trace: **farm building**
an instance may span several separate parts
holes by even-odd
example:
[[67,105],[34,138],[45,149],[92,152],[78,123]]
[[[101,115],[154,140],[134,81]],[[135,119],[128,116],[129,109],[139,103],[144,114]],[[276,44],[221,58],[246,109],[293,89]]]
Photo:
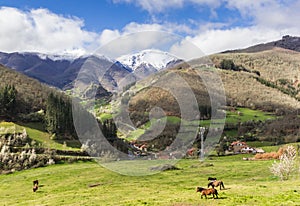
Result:
[[245,147],[241,148],[240,152],[243,153],[256,153],[256,150],[254,148],[250,147],[246,146],[248,147]]

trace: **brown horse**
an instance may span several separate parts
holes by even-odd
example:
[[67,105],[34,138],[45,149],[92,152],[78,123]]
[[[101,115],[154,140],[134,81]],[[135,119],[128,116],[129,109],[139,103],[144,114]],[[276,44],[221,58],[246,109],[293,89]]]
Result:
[[210,181],[208,184],[208,189],[211,185],[212,187],[212,188],[220,186],[220,191],[223,187],[224,190],[225,188],[223,181],[219,180],[214,180],[216,181]]
[[200,192],[201,194],[201,200],[204,195],[207,200],[207,195],[213,195],[213,198],[215,198],[215,195],[217,199],[218,197],[218,193],[216,189],[212,188],[210,188],[206,189],[201,187],[197,187],[196,192]]

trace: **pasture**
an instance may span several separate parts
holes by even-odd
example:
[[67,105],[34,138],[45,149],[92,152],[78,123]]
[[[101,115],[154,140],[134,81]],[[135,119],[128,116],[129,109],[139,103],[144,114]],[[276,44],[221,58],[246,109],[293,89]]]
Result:
[[[20,123],[6,122],[2,121],[1,123],[0,121],[0,135],[3,134],[10,133],[21,132],[25,129],[31,140],[35,142],[35,146],[38,147],[48,148],[52,149],[69,150],[80,150],[80,144],[76,141],[72,140],[66,141],[55,141],[51,135],[44,130],[42,123]],[[64,147],[63,142],[67,142],[65,146]]]
[[[181,160],[175,165],[180,169],[161,172],[153,175],[145,176],[124,176],[106,169],[94,162],[81,162],[70,164],[59,164],[46,167],[17,172],[10,174],[0,176],[0,195],[1,205],[96,205],[154,205],[184,206],[203,205],[278,205],[299,205],[300,201],[300,188],[299,173],[295,173],[288,181],[281,181],[270,173],[269,168],[274,160],[266,161],[243,161],[242,158],[250,155],[244,155],[240,155],[217,157],[211,157],[202,162],[196,159],[187,159]],[[196,186],[207,187],[208,182],[207,179],[209,176],[216,177],[224,182],[225,190],[218,190],[219,195],[219,199],[213,199],[211,195],[206,199],[200,199],[200,194],[196,192]],[[40,186],[37,192],[32,192],[32,181],[37,179],[39,180]],[[130,168],[134,163],[133,161],[119,162],[119,166],[123,168]]]

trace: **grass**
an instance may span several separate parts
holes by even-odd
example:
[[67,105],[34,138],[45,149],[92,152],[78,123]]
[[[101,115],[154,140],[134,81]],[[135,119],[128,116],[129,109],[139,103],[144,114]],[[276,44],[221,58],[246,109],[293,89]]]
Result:
[[[251,120],[256,121],[265,121],[269,119],[273,119],[277,118],[271,113],[267,113],[259,110],[254,110],[246,108],[237,108],[236,111],[232,112],[233,111],[227,111],[225,122],[227,123],[236,124],[240,122],[246,122]],[[136,130],[133,131],[126,135],[125,139],[132,140],[138,139],[140,136],[144,134],[146,130],[151,129],[151,121],[149,121]],[[213,120],[213,122],[211,125],[211,120],[201,120],[200,123],[196,122],[192,122],[192,124],[199,124],[203,126],[210,127],[218,127],[223,124],[224,124],[224,120],[222,119]],[[181,119],[178,117],[172,116],[168,116],[164,118],[163,117],[162,121],[166,121],[173,124],[177,124],[181,122]],[[230,136],[234,137],[238,135],[236,130],[231,130],[229,131],[225,131],[226,136]],[[183,119],[183,123],[189,124],[189,122],[184,120]],[[101,115],[105,115],[107,114],[103,114]]]
[[234,123],[252,121],[250,120],[259,121],[265,121],[269,119],[273,119],[275,118],[273,114],[263,112],[259,110],[254,110],[247,108],[236,108],[238,109],[234,112],[230,111],[227,112],[226,117],[226,123]]
[[[51,135],[45,131],[44,130],[43,125],[40,123],[25,123],[19,124],[11,122],[0,122],[0,129],[1,127],[0,133],[1,135],[1,131],[8,133],[21,132],[25,129],[30,139],[36,142],[37,146],[39,143],[41,147],[50,148],[50,149],[67,150],[79,150],[79,145],[74,143],[74,141],[70,141],[70,142],[66,141],[66,146],[65,146],[61,143],[55,141],[51,139]],[[75,147],[70,147],[73,146]]]
[[[265,121],[271,119],[275,119],[276,117],[271,113],[264,112],[259,110],[254,110],[247,108],[237,108],[236,111],[228,111],[226,112],[226,116],[225,123],[227,123],[236,124],[240,122],[255,121]],[[208,126],[210,125],[211,120],[203,120],[202,122],[201,120],[201,125]],[[223,120],[214,120],[214,123],[219,124],[217,123],[222,123]]]
[[103,122],[106,120],[111,119],[113,118],[112,114],[107,113],[103,113],[99,115],[99,117],[102,123]]
[[0,122],[0,135],[6,134],[21,133],[22,133],[24,128],[11,122]]
[[144,129],[137,129],[135,130],[134,130],[131,132],[129,134],[126,138],[129,142],[131,140],[135,140],[137,139],[146,132],[145,131]]
[[271,149],[274,149],[274,147],[269,147],[270,146],[274,145],[274,142],[262,141],[248,141],[247,144],[251,147],[268,147]]
[[[203,162],[197,160],[189,159],[181,160],[176,165],[180,170],[167,171],[147,176],[126,176],[111,171],[95,163],[87,162],[83,163],[65,164],[56,165],[18,172],[12,174],[0,176],[0,197],[2,205],[127,205],[154,205],[180,206],[197,205],[221,205],[225,206],[238,205],[299,205],[300,199],[300,181],[295,181],[299,178],[299,174],[295,174],[290,180],[282,182],[280,181],[270,173],[269,168],[274,161],[243,161],[242,158],[250,155],[233,155],[235,156],[213,157]],[[195,192],[196,185],[206,187],[208,176],[215,176],[219,179],[223,179],[226,190],[218,190],[220,199],[200,199],[200,195]],[[126,162],[112,163],[126,169],[135,170],[134,165],[135,161],[124,161]],[[36,179],[40,181],[41,186],[36,193],[32,193],[32,181]],[[139,164],[147,167],[148,162]],[[97,185],[94,187],[89,187],[89,185]]]

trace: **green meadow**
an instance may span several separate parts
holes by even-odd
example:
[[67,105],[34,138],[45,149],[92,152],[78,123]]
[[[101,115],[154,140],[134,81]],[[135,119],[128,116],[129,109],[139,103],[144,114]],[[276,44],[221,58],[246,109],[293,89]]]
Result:
[[[81,162],[70,164],[59,164],[46,167],[22,171],[0,176],[0,193],[1,205],[96,205],[154,205],[186,206],[195,205],[229,205],[299,205],[300,199],[300,188],[299,173],[295,172],[288,181],[281,181],[276,177],[271,174],[269,168],[274,160],[264,161],[245,161],[241,159],[244,157],[249,157],[249,155],[233,155],[235,156],[211,157],[202,162],[197,159],[184,159],[177,162],[176,166],[179,170],[171,170],[145,176],[127,176],[111,171],[100,165],[94,162]],[[224,182],[225,186],[225,190],[218,190],[219,194],[219,199],[214,199],[210,196],[206,199],[201,199],[199,193],[196,193],[196,186],[207,187],[207,179],[209,176],[216,177]],[[123,170],[130,169],[140,162],[128,161],[112,163]],[[32,192],[32,180],[39,179],[40,186],[37,192]],[[146,161],[141,164],[155,164],[156,159],[151,162]]]
[[52,149],[65,150],[79,150],[80,146],[79,142],[78,141],[70,140],[64,141],[54,140],[56,136],[52,136],[44,130],[43,125],[42,123],[20,123],[6,122],[2,121],[4,122],[0,122],[0,136],[1,134],[14,133],[22,133],[25,129],[31,141],[31,144],[33,143],[32,141],[34,141],[35,146],[40,147]]

